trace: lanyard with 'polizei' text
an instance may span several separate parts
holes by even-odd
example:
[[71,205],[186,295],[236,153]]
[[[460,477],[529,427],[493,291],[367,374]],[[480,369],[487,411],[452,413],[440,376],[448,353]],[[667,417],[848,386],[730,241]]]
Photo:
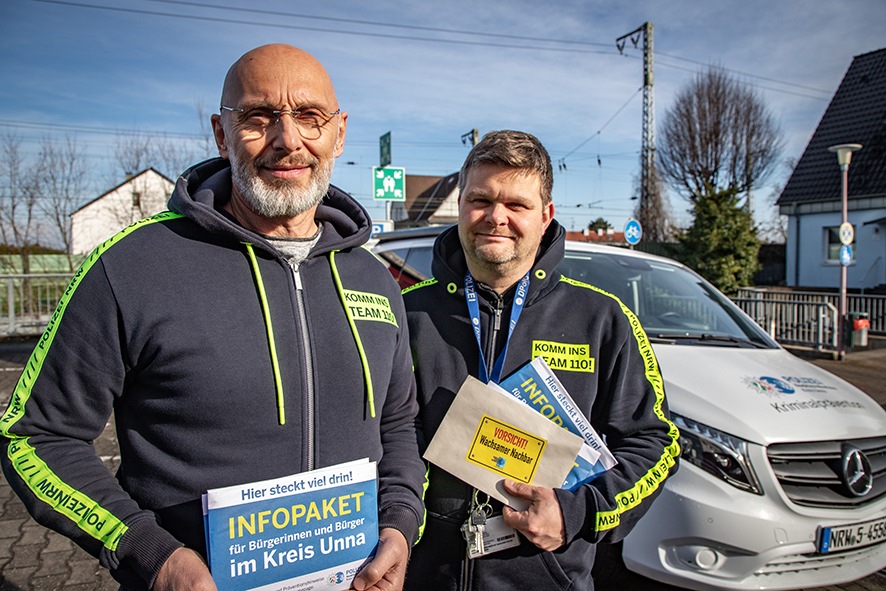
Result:
[[508,347],[508,345],[523,308],[530,280],[528,272],[519,282],[514,298],[510,318],[508,334],[503,349],[493,365],[491,376],[488,371],[482,347],[480,313],[474,279],[468,271],[464,277],[465,294],[467,306],[479,351],[479,368],[478,377],[484,383],[492,382],[496,383],[500,382]]

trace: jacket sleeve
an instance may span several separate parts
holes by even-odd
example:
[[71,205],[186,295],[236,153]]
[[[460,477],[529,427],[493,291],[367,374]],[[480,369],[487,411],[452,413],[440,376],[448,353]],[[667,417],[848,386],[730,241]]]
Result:
[[419,451],[417,419],[418,412],[416,382],[413,374],[408,329],[404,306],[399,291],[395,288],[389,297],[397,318],[399,329],[393,356],[392,374],[380,418],[381,439],[383,447],[383,456],[378,465],[379,477],[379,528],[392,527],[402,532],[411,547],[419,540],[419,528],[424,519],[423,491],[426,485],[426,468]]
[[109,421],[115,403],[122,395],[127,364],[118,327],[115,301],[97,254],[90,256],[73,279],[27,363],[0,423],[0,432],[5,438],[6,453],[0,455],[4,476],[37,522],[66,536],[100,560],[116,579],[134,589],[149,588],[164,561],[181,544],[158,525],[153,513],[142,510],[122,488],[99,457],[93,445]]
[[565,522],[567,542],[580,536],[594,543],[601,541],[613,543],[623,539],[646,512],[654,499],[661,492],[665,479],[676,470],[680,453],[677,427],[670,421],[663,382],[654,352],[639,322],[630,310],[621,305],[622,314],[615,313],[610,334],[614,336],[604,346],[609,353],[601,365],[597,392],[592,411],[592,423],[605,438],[608,447],[618,461],[616,466],[574,492],[556,488]]

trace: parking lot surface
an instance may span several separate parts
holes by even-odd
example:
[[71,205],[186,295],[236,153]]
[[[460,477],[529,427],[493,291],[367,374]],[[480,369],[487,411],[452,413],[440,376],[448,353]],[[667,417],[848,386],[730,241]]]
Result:
[[[0,477],[0,591],[114,591],[119,587],[97,561],[67,539],[38,525],[31,518],[4,478]],[[842,377],[860,388],[886,408],[886,347],[864,351],[850,352],[842,362],[826,357],[812,355],[810,361]],[[4,410],[23,366],[34,346],[34,341],[0,341],[0,410]],[[886,570],[857,581],[835,586],[816,588],[807,591],[886,591]],[[110,425],[96,444],[97,451],[111,471],[115,470],[119,460],[114,429]],[[632,574],[614,587],[620,591],[674,591],[681,588],[661,584]]]

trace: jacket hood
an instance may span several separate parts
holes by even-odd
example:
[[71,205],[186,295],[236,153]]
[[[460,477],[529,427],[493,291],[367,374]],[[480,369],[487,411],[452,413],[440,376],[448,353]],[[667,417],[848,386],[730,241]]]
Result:
[[[530,272],[530,286],[526,303],[531,303],[537,296],[553,286],[559,278],[556,268],[564,259],[566,230],[555,220],[553,220],[542,237],[535,262]],[[450,293],[456,293],[463,298],[464,280],[467,269],[465,255],[460,242],[457,224],[440,234],[435,241],[432,263],[432,274],[437,281],[445,285],[452,284],[456,286],[455,290],[450,288]]]
[[[222,213],[221,208],[230,199],[232,186],[230,162],[222,158],[214,158],[198,164],[182,173],[168,202],[169,209],[190,219],[211,233],[227,235],[238,241],[251,243],[271,252],[276,252],[262,236],[240,226]],[[371,221],[365,209],[349,195],[331,184],[329,190],[317,209],[314,219],[324,227],[320,240],[310,255],[315,256],[332,251],[358,247],[366,243],[371,233]]]

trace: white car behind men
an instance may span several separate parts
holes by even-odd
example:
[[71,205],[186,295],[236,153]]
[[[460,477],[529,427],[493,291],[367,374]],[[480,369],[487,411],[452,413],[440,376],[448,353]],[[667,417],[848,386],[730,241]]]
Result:
[[[649,511],[622,544],[612,546],[598,564],[605,567],[619,551],[627,569],[669,584],[697,590],[758,589],[795,589],[833,585],[859,579],[886,567],[886,412],[867,395],[841,379],[785,351],[733,303],[699,275],[673,260],[626,249],[567,241],[565,259],[559,270],[566,276],[598,286],[616,295],[637,314],[652,343],[662,369],[670,410],[681,432],[682,464]],[[438,229],[382,235],[374,248],[403,288],[430,275],[431,248]]]

